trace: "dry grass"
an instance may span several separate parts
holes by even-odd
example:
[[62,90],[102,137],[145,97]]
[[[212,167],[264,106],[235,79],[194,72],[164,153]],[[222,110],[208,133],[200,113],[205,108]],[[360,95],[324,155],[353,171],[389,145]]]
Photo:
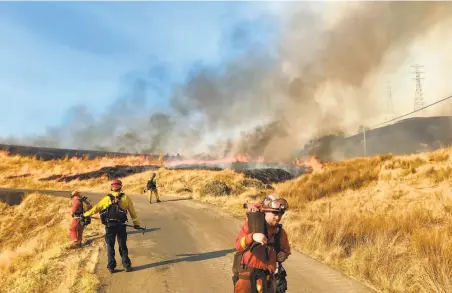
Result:
[[[324,173],[313,174],[278,186],[278,192],[289,197],[290,201],[296,212],[289,212],[284,220],[292,244],[302,251],[384,292],[452,292],[452,221],[451,162],[448,156],[452,149],[445,149],[433,153],[398,157],[377,157],[340,162]],[[347,170],[346,174],[338,170]]]
[[[273,185],[278,193],[288,198],[291,208],[284,218],[283,223],[288,232],[292,246],[368,284],[382,292],[452,292],[452,198],[451,185],[452,163],[450,156],[452,148],[429,153],[407,156],[396,156],[386,155],[369,158],[363,158],[328,164],[321,170],[284,183]],[[257,201],[271,192],[253,184],[245,184],[243,175],[228,170],[220,171],[176,171],[161,169],[157,172],[159,191],[166,195],[185,195],[209,203],[243,218],[244,214],[242,207],[243,201]],[[126,192],[140,193],[152,171],[123,178]],[[206,183],[213,180],[221,180],[231,189],[229,196],[214,196],[203,192]],[[73,186],[94,190],[108,190],[108,180],[74,182]],[[85,168],[93,170],[99,168],[99,163],[94,167],[83,161]],[[0,184],[7,185],[12,183],[1,178]],[[12,172],[4,163],[0,168]]]
[[[95,242],[77,251],[66,250],[71,241],[68,234],[68,228],[72,219],[68,212],[71,205],[70,200],[37,193],[33,193],[28,195],[19,206],[10,206],[4,203],[0,203],[2,211],[0,222],[0,292],[16,293],[27,292],[97,292],[100,284],[94,272],[98,257],[101,242]],[[100,224],[94,223],[85,230],[85,237],[96,236]]]
[[[433,280],[434,275],[427,273],[449,268],[443,265],[452,261],[452,256],[447,252],[451,249],[450,224],[450,212],[443,206],[450,206],[452,202],[450,195],[439,200],[430,194],[426,193],[422,195],[413,191],[405,195],[394,198],[389,189],[377,191],[373,188],[367,188],[358,192],[347,192],[342,197],[326,198],[308,204],[300,213],[288,215],[286,228],[296,247],[352,276],[358,277],[386,292],[447,292],[452,284],[450,271],[442,275],[440,280]],[[441,242],[431,236],[433,232],[443,235]],[[437,291],[431,286],[435,284],[441,287],[443,291]]]
[[440,168],[436,168],[432,166],[424,173],[426,177],[430,179],[435,183],[439,183],[446,180],[450,180],[452,176],[452,168],[450,167]]
[[16,155],[12,156],[8,155],[5,151],[0,151],[0,187],[21,188],[26,187],[34,189],[49,189],[70,190],[77,188],[87,191],[92,190],[96,190],[96,187],[108,181],[106,177],[88,180],[75,180],[70,182],[42,181],[38,180],[54,175],[72,175],[94,171],[98,170],[104,167],[111,167],[117,165],[139,166],[140,165],[160,165],[164,162],[146,159],[145,157],[133,156],[119,158],[109,157],[96,158],[91,160],[76,158],[47,161],[38,160],[32,157]]
[[298,203],[311,201],[344,191],[350,189],[357,190],[369,184],[378,180],[380,171],[381,164],[391,158],[387,156],[381,156],[369,159],[357,159],[347,162],[328,166],[321,172],[317,172],[299,177],[299,178],[280,185],[278,190],[280,195],[289,199],[295,199]]

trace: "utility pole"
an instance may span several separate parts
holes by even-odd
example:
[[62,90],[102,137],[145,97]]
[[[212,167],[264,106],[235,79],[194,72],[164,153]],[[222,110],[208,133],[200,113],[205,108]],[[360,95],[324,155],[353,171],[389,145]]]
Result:
[[367,152],[366,135],[366,127],[363,125],[360,126],[360,131],[364,132],[363,133],[363,146],[364,156],[367,156]]
[[[425,103],[422,89],[421,80],[425,78],[421,77],[421,73],[425,73],[420,70],[420,69],[424,67],[420,65],[415,64],[417,65],[411,66],[411,67],[415,68],[415,76],[414,80],[416,81],[416,86],[414,104],[414,109],[415,111],[420,109],[424,107]],[[424,114],[424,110],[421,110],[421,114]]]
[[364,156],[367,156],[367,152],[366,139],[366,129],[364,125],[363,130],[363,135],[364,151]]

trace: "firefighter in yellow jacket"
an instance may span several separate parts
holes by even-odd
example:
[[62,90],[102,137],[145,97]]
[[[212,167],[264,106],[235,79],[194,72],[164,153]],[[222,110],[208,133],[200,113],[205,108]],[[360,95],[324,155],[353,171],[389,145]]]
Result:
[[122,192],[122,182],[119,180],[113,180],[111,184],[111,193],[106,196],[101,200],[91,209],[83,214],[83,217],[89,217],[98,212],[100,213],[100,217],[102,222],[105,226],[106,231],[105,240],[107,248],[108,259],[107,268],[111,274],[115,271],[116,265],[114,244],[115,246],[115,238],[117,238],[119,249],[123,267],[128,272],[132,270],[131,261],[128,256],[127,239],[127,235],[125,223],[127,220],[127,212],[129,212],[135,229],[141,228],[132,202],[130,198]]

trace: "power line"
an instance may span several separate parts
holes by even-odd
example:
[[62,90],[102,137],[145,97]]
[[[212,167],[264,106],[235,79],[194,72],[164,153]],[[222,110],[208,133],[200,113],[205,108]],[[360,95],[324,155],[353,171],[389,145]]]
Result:
[[423,110],[434,105],[449,99],[452,98],[452,95],[443,99],[418,109],[406,114],[400,116],[381,123],[374,125],[371,127],[366,129],[365,125],[361,127],[362,131],[360,131],[356,134],[354,135],[357,135],[362,132],[363,134],[363,142],[362,140],[364,151],[364,156],[367,156],[367,150],[366,135],[366,131],[370,130],[381,125],[394,121],[412,114]]
[[369,128],[374,128],[387,123],[394,121],[412,114],[423,110],[429,107],[444,101],[448,99],[452,98],[452,95],[440,100],[433,103],[423,107],[411,112],[398,117],[392,119],[375,125]]

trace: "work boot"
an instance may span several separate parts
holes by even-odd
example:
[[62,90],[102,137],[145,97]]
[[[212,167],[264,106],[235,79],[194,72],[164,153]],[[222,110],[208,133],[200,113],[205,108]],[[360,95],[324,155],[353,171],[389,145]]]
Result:
[[127,272],[131,272],[132,271],[132,267],[130,266],[128,267],[126,267],[125,270]]
[[78,244],[73,244],[68,248],[71,249],[77,249],[82,247],[82,244],[80,243],[76,243]]
[[115,273],[115,269],[113,268],[108,268],[108,270],[110,273],[111,274]]

